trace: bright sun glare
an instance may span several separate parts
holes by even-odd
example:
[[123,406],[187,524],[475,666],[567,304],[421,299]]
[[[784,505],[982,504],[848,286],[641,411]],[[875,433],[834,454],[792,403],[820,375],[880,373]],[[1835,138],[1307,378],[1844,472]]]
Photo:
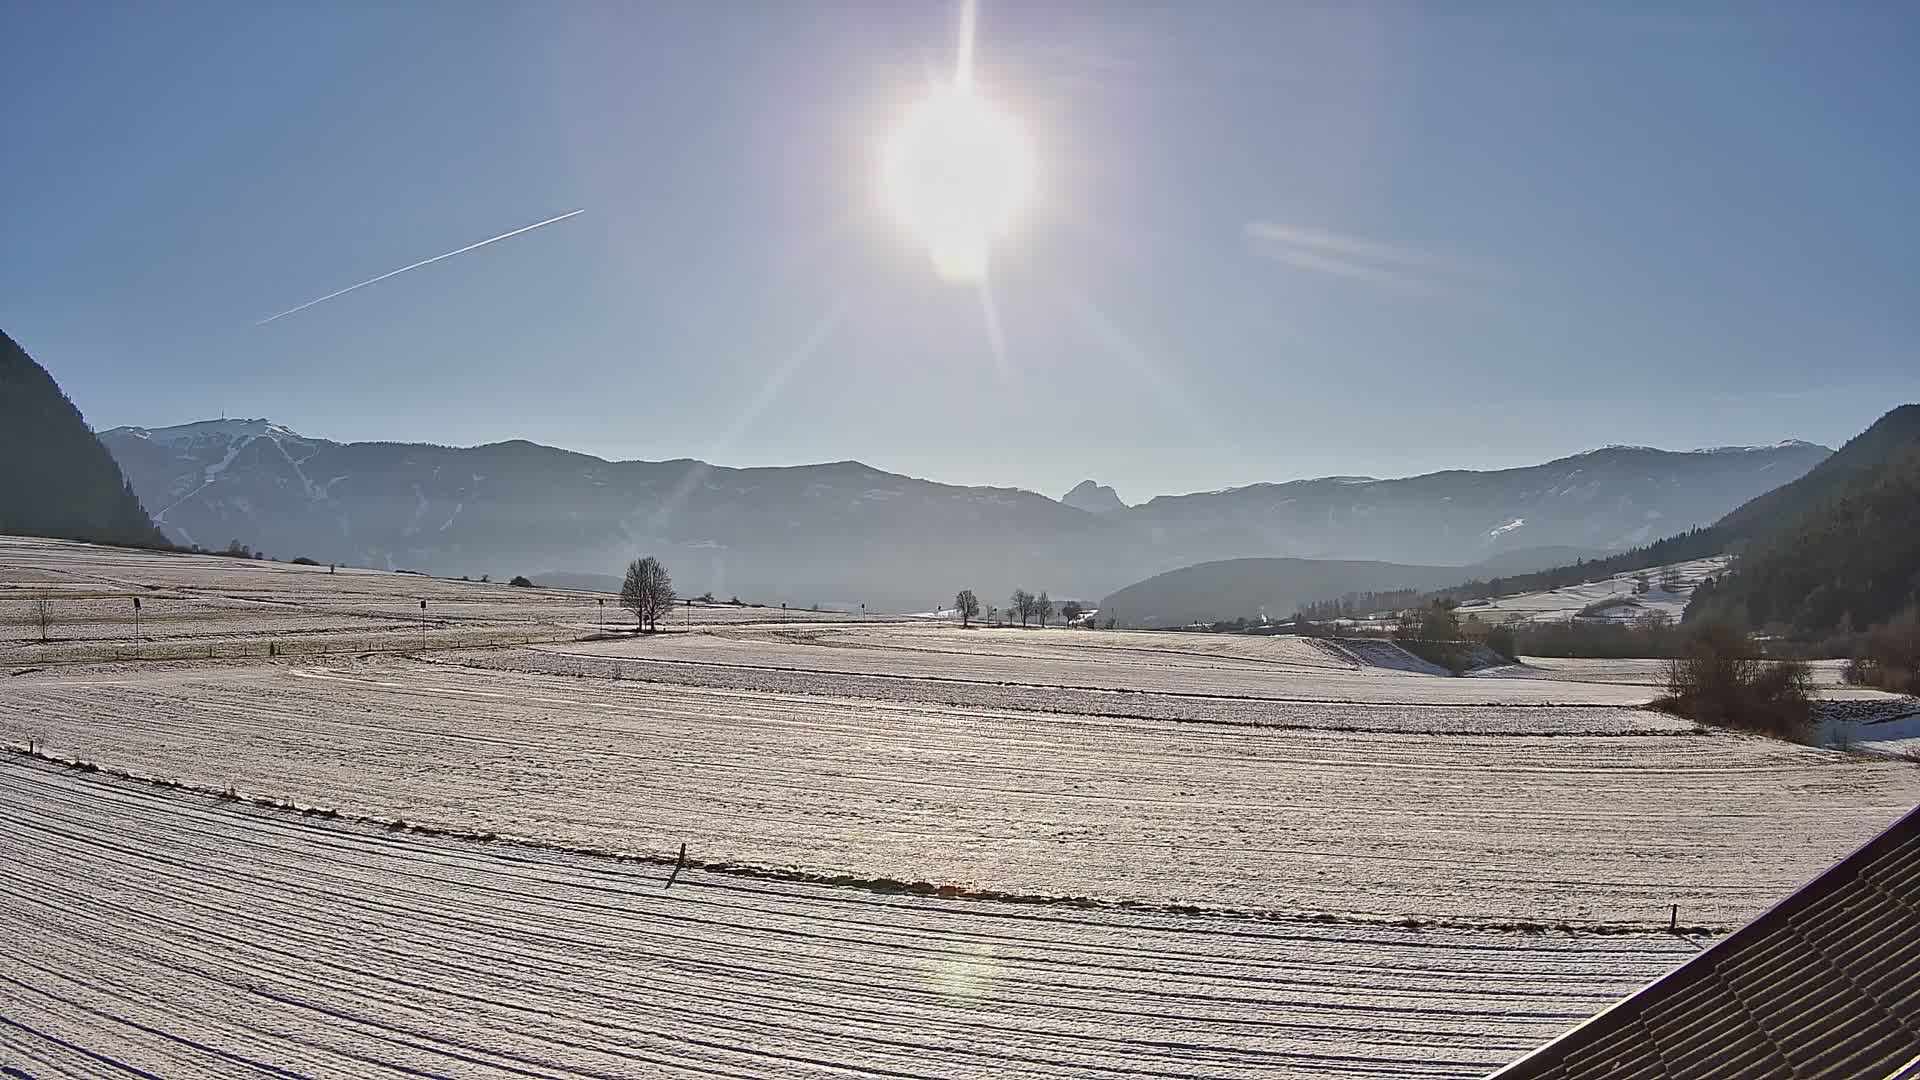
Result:
[[937,89],[932,95],[910,107],[883,151],[882,190],[887,207],[927,247],[937,272],[954,281],[973,281],[985,276],[990,247],[1010,229],[1032,194],[1033,158],[1027,139],[1011,118],[978,95],[969,80]]

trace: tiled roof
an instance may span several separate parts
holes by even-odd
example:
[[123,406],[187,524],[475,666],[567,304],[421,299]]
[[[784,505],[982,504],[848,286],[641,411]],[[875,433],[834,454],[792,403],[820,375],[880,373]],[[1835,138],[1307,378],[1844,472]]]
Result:
[[1755,920],[1661,979],[1526,1057],[1494,1073],[1490,1080],[1749,1080],[1817,1078],[1888,1080],[1920,1074],[1920,814],[1919,806],[1874,839]]

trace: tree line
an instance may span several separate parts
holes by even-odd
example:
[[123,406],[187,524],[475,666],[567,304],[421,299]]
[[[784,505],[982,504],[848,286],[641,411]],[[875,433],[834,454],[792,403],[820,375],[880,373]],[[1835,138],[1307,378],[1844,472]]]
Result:
[[[1056,605],[1044,590],[1036,596],[1023,588],[1016,588],[1010,596],[1007,611],[1008,620],[1017,617],[1024,628],[1036,621],[1043,629],[1056,612]],[[964,629],[983,614],[982,604],[972,589],[961,589],[954,598],[954,610],[961,618]],[[1058,606],[1059,616],[1068,623],[1076,622],[1086,611],[1078,601],[1070,600]],[[991,617],[994,613],[994,609],[988,608],[985,612]]]
[[1414,588],[1370,591],[1349,591],[1339,598],[1302,604],[1293,617],[1296,622],[1303,620],[1327,622],[1342,618],[1355,618],[1379,612],[1400,610],[1419,605],[1422,593]]

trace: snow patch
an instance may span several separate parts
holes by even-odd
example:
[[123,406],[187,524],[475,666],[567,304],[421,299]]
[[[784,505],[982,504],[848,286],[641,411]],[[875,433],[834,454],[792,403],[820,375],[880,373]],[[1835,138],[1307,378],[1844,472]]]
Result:
[[261,437],[288,438],[305,441],[305,437],[286,426],[274,423],[264,418],[248,419],[227,419],[223,418],[157,428],[126,427],[113,429],[105,434],[120,434],[162,444],[189,443],[202,440],[217,439],[235,440]]

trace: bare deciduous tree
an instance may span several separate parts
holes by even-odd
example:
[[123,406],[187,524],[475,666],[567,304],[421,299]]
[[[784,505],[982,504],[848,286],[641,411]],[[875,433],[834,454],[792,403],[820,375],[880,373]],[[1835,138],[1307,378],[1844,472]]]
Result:
[[1035,597],[1024,589],[1016,588],[1010,597],[1009,616],[1019,616],[1023,627],[1027,626],[1033,613]]
[[1071,600],[1062,605],[1060,612],[1063,621],[1070,624],[1077,621],[1086,611],[1078,601]]
[[972,589],[963,589],[956,594],[954,601],[954,608],[963,619],[963,628],[970,626],[970,620],[980,614],[980,604]]
[[34,617],[38,627],[40,636],[40,641],[45,644],[48,640],[48,630],[51,623],[51,611],[49,597],[44,593],[35,600]]
[[1054,610],[1054,605],[1044,590],[1039,596],[1033,599],[1033,614],[1038,620],[1041,627],[1045,627]]
[[659,616],[670,609],[675,596],[668,570],[654,557],[649,555],[633,561],[627,569],[620,595],[620,605],[633,612],[641,626],[648,631],[656,630]]

